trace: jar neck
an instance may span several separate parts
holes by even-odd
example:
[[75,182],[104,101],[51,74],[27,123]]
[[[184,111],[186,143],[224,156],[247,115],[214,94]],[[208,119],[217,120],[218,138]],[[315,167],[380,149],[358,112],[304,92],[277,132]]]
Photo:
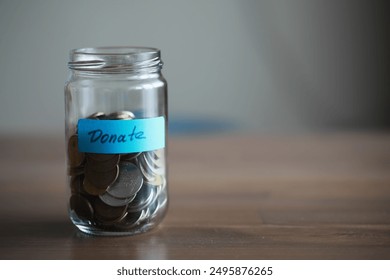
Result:
[[70,71],[70,77],[73,79],[85,78],[90,79],[96,79],[105,80],[103,79],[111,80],[115,79],[126,80],[133,80],[154,79],[158,79],[162,77],[161,72],[162,71],[150,73],[151,72],[118,72],[112,73],[108,72],[86,71],[77,70],[74,70]]
[[120,74],[134,76],[146,76],[155,74],[160,75],[163,64],[160,58],[160,52],[158,49],[142,47],[101,47],[99,48],[91,48],[75,49],[71,51],[68,66],[75,74],[92,76],[101,75],[115,75]]

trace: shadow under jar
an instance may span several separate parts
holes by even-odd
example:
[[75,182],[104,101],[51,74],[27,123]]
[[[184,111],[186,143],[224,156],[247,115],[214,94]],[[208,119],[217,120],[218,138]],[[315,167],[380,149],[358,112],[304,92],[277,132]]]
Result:
[[167,84],[161,73],[162,63],[159,49],[143,47],[102,47],[71,50],[69,63],[70,75],[65,87],[65,131],[67,155],[67,185],[69,189],[69,216],[74,225],[84,233],[106,236],[139,234],[155,227],[162,221],[167,209],[168,203],[166,152],[167,126]]

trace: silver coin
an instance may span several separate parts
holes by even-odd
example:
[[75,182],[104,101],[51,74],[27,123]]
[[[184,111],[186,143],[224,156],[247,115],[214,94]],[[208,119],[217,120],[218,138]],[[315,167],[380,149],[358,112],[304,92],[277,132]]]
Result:
[[94,113],[87,117],[89,119],[100,119],[105,117],[106,116],[104,112],[98,112]]
[[128,120],[136,118],[135,117],[135,115],[130,111],[119,111],[109,114],[108,117],[109,119],[124,120]]
[[158,175],[164,174],[164,172],[163,163],[155,158],[154,157],[152,152],[143,152],[139,158],[139,160],[140,160],[147,171],[154,174],[160,174]]
[[119,174],[117,180],[113,184],[108,187],[107,192],[112,196],[118,198],[129,198],[135,194],[139,191],[143,184],[143,178],[139,168],[135,165],[129,162],[121,162],[119,166]]
[[106,192],[98,197],[106,204],[114,207],[125,206],[132,202],[136,196],[136,194],[128,198],[117,198],[112,196],[107,192]]
[[148,207],[148,210],[151,217],[155,216],[158,211],[159,207],[159,203],[157,199],[155,202]]
[[138,193],[136,195],[135,199],[129,204],[127,212],[136,212],[140,211],[150,205],[153,201],[156,196],[157,191],[155,190],[157,189],[144,183],[142,187]]
[[141,172],[144,176],[145,180],[149,182],[153,182],[157,180],[159,176],[164,176],[165,172],[164,164],[160,163],[162,164],[160,166],[154,165],[156,164],[150,162],[150,159],[148,159],[147,153],[143,152],[137,159],[137,163],[141,171]]
[[163,192],[159,195],[154,203],[149,206],[150,218],[154,219],[155,218],[164,212],[164,211],[161,209],[166,208],[168,202],[167,191]]
[[166,204],[167,204],[168,198],[168,194],[166,190],[165,188],[165,190],[161,192],[157,199],[158,199],[160,207],[161,206],[162,206]]
[[139,160],[137,157],[137,166],[138,166],[145,181],[149,182],[150,181],[154,181],[154,179],[155,175],[149,170],[143,160],[139,157]]
[[147,210],[143,210],[136,212],[132,213],[128,213],[125,218],[120,221],[121,222],[116,225],[118,228],[125,229],[129,229],[140,225],[148,216],[149,215]]
[[149,165],[153,165],[157,167],[162,167],[164,163],[163,160],[163,149],[158,149],[160,150],[157,150],[145,152],[144,153],[145,158]]
[[113,223],[121,221],[122,219],[126,217],[127,213],[127,206],[122,206],[116,207],[110,206],[106,204],[100,199],[96,199],[94,202],[93,206],[95,214],[95,217],[100,221],[104,223]]
[[147,183],[153,186],[158,187],[165,186],[166,184],[166,180],[164,176],[160,175],[155,175],[153,179],[154,180],[147,181]]
[[151,187],[153,187],[156,191],[156,196],[157,196],[161,194],[159,193],[165,190],[166,184],[166,180],[164,175],[157,174],[152,171],[145,162],[144,158],[141,155],[137,160],[138,167],[139,167],[142,174],[143,174],[144,180],[144,184],[146,184]]

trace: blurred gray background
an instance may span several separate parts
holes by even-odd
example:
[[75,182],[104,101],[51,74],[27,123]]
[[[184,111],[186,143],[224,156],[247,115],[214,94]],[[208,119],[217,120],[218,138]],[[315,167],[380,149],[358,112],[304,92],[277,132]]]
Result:
[[63,135],[64,125],[64,108],[63,87],[68,74],[67,63],[69,50],[74,48],[115,45],[141,45],[161,48],[164,65],[163,72],[169,83],[169,107],[172,127],[175,132],[206,128],[210,130],[231,128],[269,133],[295,133],[340,130],[390,129],[389,99],[389,1],[316,1],[310,0],[252,1],[212,0],[190,1],[170,0],[166,1],[94,0],[0,0],[0,134],[23,133],[39,133]]

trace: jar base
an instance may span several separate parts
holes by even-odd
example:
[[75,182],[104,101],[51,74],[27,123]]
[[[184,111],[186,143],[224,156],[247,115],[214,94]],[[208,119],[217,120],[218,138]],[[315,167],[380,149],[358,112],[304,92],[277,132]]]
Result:
[[167,211],[167,205],[165,204],[160,213],[151,219],[147,219],[136,225],[133,225],[129,227],[118,225],[114,225],[106,226],[98,225],[86,220],[81,219],[72,211],[69,212],[70,219],[77,229],[83,233],[90,235],[97,236],[105,236],[109,237],[122,236],[131,236],[141,234],[150,231],[158,226],[164,217]]
[[88,226],[77,224],[75,224],[78,230],[79,230],[83,233],[90,235],[97,236],[104,236],[108,237],[123,236],[131,236],[140,234],[151,230],[157,226],[153,224],[145,224],[138,228],[131,230],[125,231],[121,231],[103,230],[103,229],[92,226]]

